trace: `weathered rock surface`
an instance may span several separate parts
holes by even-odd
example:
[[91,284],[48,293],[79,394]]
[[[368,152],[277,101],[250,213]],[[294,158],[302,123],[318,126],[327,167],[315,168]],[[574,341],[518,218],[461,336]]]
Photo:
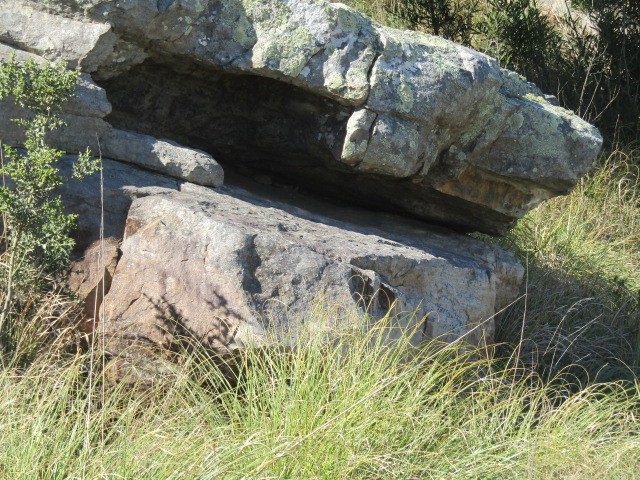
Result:
[[[168,138],[210,153],[224,163],[255,171],[270,171],[289,182],[374,209],[395,211],[462,229],[501,234],[516,219],[547,198],[567,192],[592,165],[602,143],[597,130],[569,112],[549,103],[536,87],[500,67],[494,59],[436,37],[381,27],[348,7],[317,0],[259,2],[254,0],[153,0],[67,0],[57,1],[1,0],[0,40],[51,59],[64,59],[90,73],[107,92],[114,109],[106,119],[117,128]],[[37,36],[38,24],[47,32]]]
[[112,279],[120,257],[119,241],[113,237],[108,237],[102,241],[96,241],[84,250],[82,260],[72,263],[69,276],[69,286],[84,302],[83,314],[84,320],[82,327],[85,333],[92,333],[95,325],[99,323],[99,314],[105,294],[110,290]]
[[[171,349],[178,335],[187,335],[218,351],[249,344],[263,344],[275,341],[292,344],[301,325],[313,320],[311,312],[323,301],[338,308],[324,317],[318,333],[346,327],[351,321],[368,322],[382,317],[394,303],[400,330],[407,333],[418,327],[414,340],[439,336],[450,339],[461,337],[477,345],[493,339],[493,314],[515,298],[524,270],[513,256],[493,246],[446,230],[386,214],[347,208],[340,209],[287,192],[279,194],[266,187],[256,194],[237,186],[225,186],[215,190],[187,183],[179,183],[117,162],[105,161],[105,185],[107,236],[123,237],[119,255],[110,254],[114,244],[104,246],[102,263],[108,271],[107,293],[104,299],[105,316],[101,327],[116,346],[138,341]],[[84,244],[91,243],[97,237],[99,213],[99,179],[95,177],[66,186],[65,196],[71,209],[81,213]],[[97,252],[95,244],[85,262],[74,265],[75,283],[91,293],[102,286],[96,273]],[[116,269],[107,266],[117,257]],[[365,309],[372,318],[365,319]]]

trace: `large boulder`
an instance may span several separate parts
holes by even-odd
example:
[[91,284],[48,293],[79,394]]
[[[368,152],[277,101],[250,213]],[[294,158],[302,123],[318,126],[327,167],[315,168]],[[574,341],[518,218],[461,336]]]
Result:
[[[493,342],[495,313],[515,299],[524,269],[511,254],[466,236],[391,215],[350,208],[337,209],[333,205],[248,182],[243,186],[225,186],[214,190],[189,183],[177,182],[121,163],[104,160],[105,221],[110,227],[104,245],[94,243],[99,233],[100,183],[98,176],[65,186],[64,196],[70,208],[80,213],[82,238],[90,253],[73,267],[74,284],[104,312],[100,325],[113,351],[138,343],[170,349],[185,336],[219,352],[247,345],[294,344],[302,326],[315,321],[319,336],[354,326],[366,327],[393,310],[396,329],[391,335],[411,334],[415,342],[437,337],[447,340],[462,338],[475,346]],[[117,254],[109,237],[123,238]],[[100,289],[107,291],[103,302]],[[324,314],[313,313],[324,307]]]
[[[487,56],[436,37],[381,27],[348,7],[319,0],[58,0],[54,1],[0,0],[0,60],[62,61],[83,71],[76,97],[66,104],[62,115],[68,126],[49,135],[49,143],[74,155],[88,147],[103,157],[103,175],[64,185],[62,193],[68,209],[79,214],[78,261],[72,267],[70,284],[86,302],[87,333],[97,325],[114,353],[135,344],[171,349],[185,335],[218,352],[250,344],[295,343],[302,327],[315,318],[319,334],[378,321],[390,312],[398,334],[409,333],[416,343],[428,338],[463,339],[478,346],[492,342],[495,315],[516,298],[524,269],[510,253],[448,229],[499,234],[541,201],[569,190],[592,165],[602,142],[597,130],[568,111],[554,105],[537,88]],[[18,146],[25,140],[12,119],[26,114],[6,99],[0,102],[0,141]],[[223,170],[214,157],[224,164],[231,182],[223,186]],[[73,155],[64,162],[67,173]],[[260,179],[262,187],[245,178]]]
[[226,0],[62,0],[54,2],[1,0],[0,40],[50,59],[62,59],[79,66],[105,88],[114,110],[105,118],[114,128],[168,138],[213,154],[221,162],[246,172],[269,171],[285,182],[374,209],[400,212],[463,230],[503,233],[515,220],[547,198],[567,192],[593,164],[602,142],[597,130],[572,113],[550,103],[538,89],[485,55],[433,36],[384,28],[348,7],[319,0],[284,1]]

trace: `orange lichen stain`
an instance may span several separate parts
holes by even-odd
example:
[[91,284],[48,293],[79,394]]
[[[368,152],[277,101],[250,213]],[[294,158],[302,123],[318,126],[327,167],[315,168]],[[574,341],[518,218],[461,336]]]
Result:
[[434,188],[442,193],[461,198],[470,202],[488,207],[499,212],[511,214],[515,210],[521,210],[532,199],[532,194],[500,179],[496,179],[475,168],[468,168],[457,178],[449,179],[439,184],[435,184]]

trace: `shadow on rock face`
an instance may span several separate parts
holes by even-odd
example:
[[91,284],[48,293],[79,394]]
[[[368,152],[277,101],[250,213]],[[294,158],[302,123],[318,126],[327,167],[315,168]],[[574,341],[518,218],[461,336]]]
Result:
[[[120,75],[101,82],[113,105],[113,111],[107,118],[115,127],[172,139],[212,154],[229,172],[233,169],[245,176],[253,177],[267,173],[281,183],[300,187],[317,196],[362,206],[372,210],[395,212],[419,218],[424,218],[462,230],[501,231],[514,220],[492,209],[431,188],[418,177],[398,178],[355,171],[340,160],[347,130],[347,124],[355,109],[274,79],[248,75],[230,74],[212,70],[188,68],[188,74],[149,60]],[[495,192],[502,199],[500,189]],[[408,197],[416,200],[407,203]]]
[[[104,302],[105,312],[100,329],[108,336],[136,335],[155,345],[172,348],[176,334],[197,340],[205,347],[220,351],[248,345],[262,345],[274,341],[295,345],[298,329],[314,319],[317,302],[336,307],[332,313],[320,317],[319,335],[383,318],[391,308],[399,333],[415,332],[416,343],[427,337],[466,337],[472,345],[492,341],[494,313],[511,300],[524,273],[514,257],[495,247],[447,230],[385,214],[327,204],[289,191],[243,182],[243,187],[230,185],[215,189],[171,181],[142,170],[116,162],[104,160],[105,219],[112,235],[122,235],[121,254]],[[83,223],[83,242],[98,238],[100,194],[98,179],[92,178],[72,187],[68,184],[71,211],[79,204],[93,221]],[[81,204],[72,202],[79,194],[85,199]]]

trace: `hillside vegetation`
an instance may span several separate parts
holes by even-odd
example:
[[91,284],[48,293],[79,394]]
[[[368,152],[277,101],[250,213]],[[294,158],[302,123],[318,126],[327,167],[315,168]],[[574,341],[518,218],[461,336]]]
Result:
[[[434,342],[417,349],[401,338],[391,349],[377,341],[387,327],[384,321],[372,331],[343,332],[330,346],[309,335],[296,350],[248,350],[232,358],[211,357],[203,353],[176,352],[152,385],[111,384],[107,359],[100,358],[75,328],[80,317],[78,304],[59,287],[60,271],[52,269],[42,242],[28,243],[25,251],[12,249],[11,212],[3,205],[2,299],[0,393],[0,478],[204,478],[417,478],[640,478],[640,157],[638,111],[640,9],[633,0],[575,2],[582,19],[542,15],[533,0],[352,0],[345,2],[387,24],[437,33],[491,54],[559,97],[559,102],[597,124],[606,135],[606,148],[596,169],[569,195],[548,201],[522,219],[504,239],[481,238],[498,243],[516,253],[528,269],[522,296],[497,319],[499,344],[492,359],[459,343],[447,346]],[[332,315],[331,305],[321,304],[310,314],[309,323],[324,322]],[[56,239],[69,252],[64,229]]]

